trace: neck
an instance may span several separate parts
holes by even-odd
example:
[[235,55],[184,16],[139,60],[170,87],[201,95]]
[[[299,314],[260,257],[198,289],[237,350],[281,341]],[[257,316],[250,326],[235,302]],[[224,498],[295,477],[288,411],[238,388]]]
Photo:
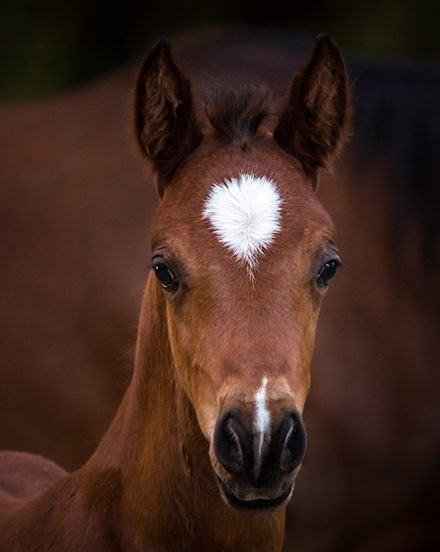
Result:
[[212,550],[281,550],[284,529],[284,511],[266,514],[254,514],[236,511],[222,502],[208,455],[209,444],[200,431],[193,407],[175,377],[175,372],[167,334],[166,307],[162,291],[150,277],[142,306],[133,379],[115,418],[99,447],[85,468],[90,477],[101,482],[100,487],[118,487],[112,494],[115,502],[113,512],[115,520],[120,520],[120,539],[127,549],[182,550],[196,550],[208,548]]

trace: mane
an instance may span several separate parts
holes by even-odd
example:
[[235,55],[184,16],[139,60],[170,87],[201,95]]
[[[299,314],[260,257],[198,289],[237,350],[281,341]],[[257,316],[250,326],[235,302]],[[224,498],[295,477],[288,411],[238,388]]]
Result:
[[235,86],[224,84],[211,87],[207,93],[205,90],[205,114],[220,139],[228,143],[237,141],[241,143],[241,147],[245,148],[247,141],[255,139],[263,121],[272,113],[273,92],[264,83],[256,84],[247,83]]

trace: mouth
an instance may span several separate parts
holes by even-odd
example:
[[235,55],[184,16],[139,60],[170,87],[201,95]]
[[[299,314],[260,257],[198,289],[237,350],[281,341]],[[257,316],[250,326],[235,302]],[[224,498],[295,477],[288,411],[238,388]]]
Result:
[[216,476],[216,478],[222,493],[225,498],[227,503],[240,510],[259,513],[264,513],[272,511],[279,507],[288,501],[293,490],[292,485],[289,485],[281,495],[273,499],[265,499],[261,498],[250,500],[242,500],[237,497],[220,477]]

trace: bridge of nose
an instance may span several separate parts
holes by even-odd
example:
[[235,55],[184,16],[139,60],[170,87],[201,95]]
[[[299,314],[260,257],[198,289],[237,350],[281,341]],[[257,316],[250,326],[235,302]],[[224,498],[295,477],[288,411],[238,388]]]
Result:
[[221,411],[232,410],[239,410],[247,421],[248,430],[253,434],[267,433],[271,434],[273,426],[279,424],[283,412],[288,409],[299,409],[295,402],[295,397],[294,393],[285,377],[274,377],[264,374],[254,379],[253,385],[248,385],[248,382],[239,380],[228,380],[221,402]]

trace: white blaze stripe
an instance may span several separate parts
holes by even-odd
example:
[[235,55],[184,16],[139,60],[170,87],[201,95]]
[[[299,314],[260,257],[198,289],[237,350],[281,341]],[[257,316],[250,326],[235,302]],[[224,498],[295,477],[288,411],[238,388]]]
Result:
[[281,207],[282,201],[274,183],[267,178],[248,174],[242,174],[237,178],[232,178],[220,184],[214,184],[206,201],[203,216],[209,220],[220,242],[229,248],[237,259],[246,262],[250,277],[254,277],[253,272],[257,264],[257,258],[273,241],[274,235],[281,230]]
[[255,396],[256,411],[254,425],[255,430],[254,451],[254,463],[253,470],[255,479],[258,479],[262,465],[263,457],[263,450],[265,445],[270,439],[270,415],[267,409],[266,400],[266,389],[268,381],[268,377],[263,377],[262,384]]
[[256,432],[260,434],[260,440],[270,429],[270,415],[267,409],[266,400],[266,390],[268,379],[265,375],[262,380],[262,384],[255,396],[256,411],[255,422],[255,428]]

